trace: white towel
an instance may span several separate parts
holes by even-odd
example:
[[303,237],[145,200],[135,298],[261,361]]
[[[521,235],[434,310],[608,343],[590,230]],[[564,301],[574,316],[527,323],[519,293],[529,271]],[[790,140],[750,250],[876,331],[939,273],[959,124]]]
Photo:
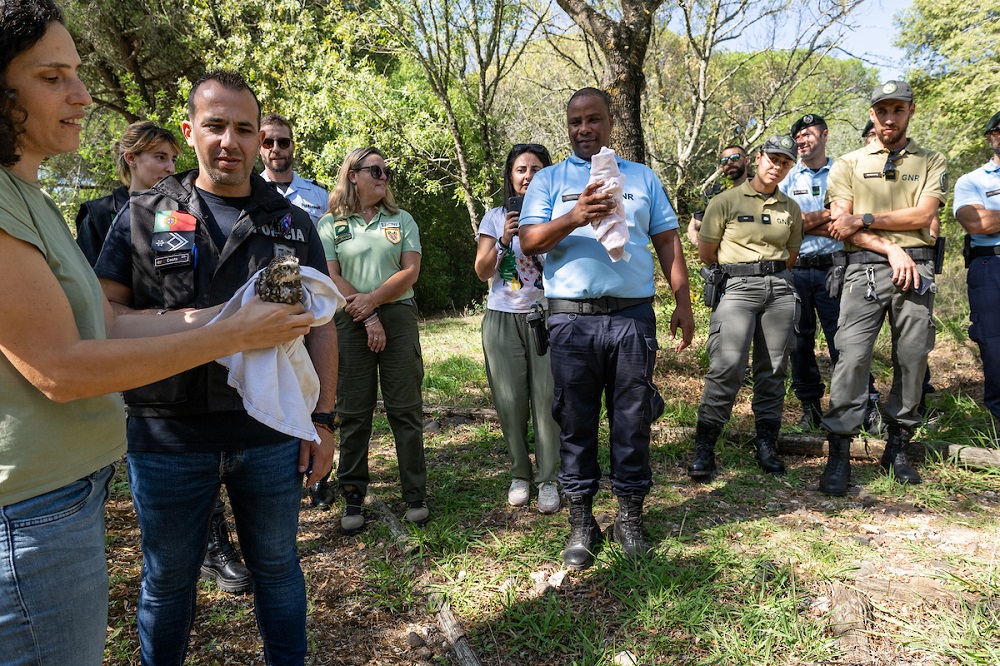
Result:
[[[320,385],[319,379],[305,346],[303,336],[277,347],[240,352],[216,361],[229,369],[228,384],[238,391],[249,414],[258,421],[278,431],[300,439],[321,442],[311,417],[318,400]],[[302,266],[300,270],[304,297],[303,306],[315,315],[313,327],[325,325],[347,301],[329,277],[310,267]],[[212,322],[229,317],[256,294],[255,284],[260,271],[238,290]]]
[[623,192],[625,177],[618,168],[615,151],[603,146],[597,155],[592,156],[589,184],[598,180],[603,180],[604,184],[598,191],[602,193],[612,193],[616,206],[614,211],[604,218],[592,223],[595,235],[605,248],[614,263],[622,259],[629,261],[630,255],[623,249],[630,237],[626,221],[623,199]]

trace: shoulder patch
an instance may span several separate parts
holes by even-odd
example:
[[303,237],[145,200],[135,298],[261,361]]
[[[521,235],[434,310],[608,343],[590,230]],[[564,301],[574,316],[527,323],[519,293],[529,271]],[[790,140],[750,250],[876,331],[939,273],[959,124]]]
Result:
[[949,181],[949,177],[947,171],[946,171],[941,174],[940,179],[940,186],[943,192],[947,193],[948,189]]

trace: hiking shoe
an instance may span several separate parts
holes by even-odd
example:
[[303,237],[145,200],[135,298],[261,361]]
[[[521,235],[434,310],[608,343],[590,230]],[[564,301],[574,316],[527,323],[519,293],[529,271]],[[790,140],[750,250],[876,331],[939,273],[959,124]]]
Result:
[[341,530],[344,535],[351,535],[356,534],[364,528],[365,520],[363,512],[364,496],[354,486],[344,489],[345,501],[345,510],[341,520]]
[[508,493],[508,503],[512,506],[518,507],[525,506],[529,503],[530,485],[528,480],[516,478],[512,480]]
[[561,500],[557,482],[546,482],[538,485],[538,511],[543,514],[552,514],[558,512],[561,507]]
[[407,521],[419,526],[425,524],[429,519],[429,510],[426,501],[420,501],[408,502],[408,508],[404,516]]

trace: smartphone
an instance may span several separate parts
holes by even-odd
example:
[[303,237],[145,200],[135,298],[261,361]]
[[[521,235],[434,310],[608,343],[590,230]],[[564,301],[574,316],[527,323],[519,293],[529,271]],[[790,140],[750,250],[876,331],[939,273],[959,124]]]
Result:
[[521,211],[524,198],[523,196],[514,196],[508,198],[507,205],[506,207],[508,211],[514,211],[520,213]]

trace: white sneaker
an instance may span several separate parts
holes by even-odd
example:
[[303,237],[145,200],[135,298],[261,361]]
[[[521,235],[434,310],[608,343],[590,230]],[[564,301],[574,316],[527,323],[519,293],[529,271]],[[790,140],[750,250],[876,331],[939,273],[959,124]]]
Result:
[[529,501],[530,489],[530,484],[528,480],[516,478],[512,480],[508,493],[508,504],[518,507],[527,505]]
[[538,509],[541,514],[552,514],[558,512],[561,507],[561,500],[557,482],[546,482],[539,485],[538,500]]

